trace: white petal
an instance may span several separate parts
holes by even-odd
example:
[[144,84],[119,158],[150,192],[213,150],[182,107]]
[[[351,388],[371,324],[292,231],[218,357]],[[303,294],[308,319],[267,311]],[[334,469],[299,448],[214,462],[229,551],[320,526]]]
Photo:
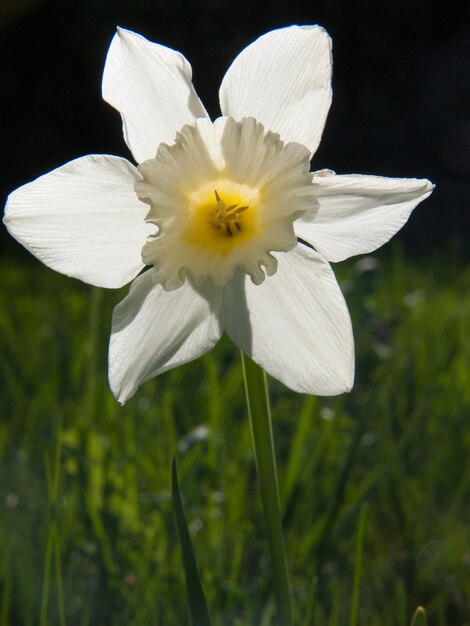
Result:
[[388,178],[375,176],[345,175],[337,175],[314,176],[314,182],[317,186],[317,197],[319,204],[319,210],[313,221],[298,220],[294,226],[298,237],[310,243],[329,261],[340,261],[355,255],[372,252],[385,243],[403,226],[418,203],[427,198],[435,186],[426,179],[412,179]]
[[335,395],[351,389],[354,376],[354,348],[350,318],[346,304],[330,266],[314,251],[300,244],[292,252],[276,254],[278,261],[278,272],[259,286],[255,286],[240,273],[225,289],[224,300],[224,313],[227,333],[238,346],[270,374],[296,392],[323,395]]
[[164,46],[149,41],[137,34],[127,30],[119,28],[111,43],[107,56],[104,70],[102,88],[103,98],[121,113],[125,140],[137,162],[141,162],[155,156],[158,145],[162,142],[170,144],[174,142],[176,132],[185,124],[192,124],[197,117],[208,117],[206,112],[195,91],[191,81],[192,73],[190,64],[180,53]]
[[221,336],[222,331],[218,316],[222,291],[213,288],[207,283],[196,291],[188,281],[180,288],[170,292],[165,291],[160,285],[153,282],[152,270],[149,270],[135,280],[127,297],[114,310],[109,352],[109,377],[111,389],[119,402],[123,403],[133,395],[140,384],[165,371],[193,360],[204,354],[214,346]]
[[15,238],[40,260],[52,269],[94,285],[104,287],[119,287],[131,281],[143,267],[141,251],[146,239],[156,228],[144,221],[148,207],[136,197],[133,186],[140,177],[135,167],[124,159],[112,156],[92,155],[74,160],[11,193],[6,204],[4,221],[11,235]]
[[313,155],[319,144],[331,102],[331,75],[332,71],[331,40],[325,30],[318,26],[292,26],[269,32],[258,39],[240,53],[226,73],[220,89],[220,101],[223,114],[239,119],[245,116],[253,116],[264,125],[265,129],[279,132],[282,140],[287,142],[294,141],[304,144]]

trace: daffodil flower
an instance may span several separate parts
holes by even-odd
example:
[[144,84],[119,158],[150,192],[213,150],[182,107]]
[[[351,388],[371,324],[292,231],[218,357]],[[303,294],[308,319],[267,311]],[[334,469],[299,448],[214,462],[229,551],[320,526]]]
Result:
[[122,115],[124,138],[138,166],[116,156],[94,155],[76,159],[11,193],[3,219],[11,234],[45,264],[58,271],[97,286],[117,288],[135,279],[127,296],[114,310],[109,354],[110,387],[120,402],[126,401],[144,381],[204,354],[217,343],[223,332],[267,372],[295,391],[331,396],[351,389],[354,375],[354,346],[349,313],[329,262],[376,250],[403,226],[415,206],[433,191],[428,180],[383,178],[374,176],[336,175],[330,170],[310,173],[310,160],[318,147],[331,101],[331,39],[319,26],[294,26],[268,32],[242,51],[225,74],[220,90],[221,116],[212,123],[191,82],[191,66],[180,53],[120,28],[109,47],[103,78],[103,97]]

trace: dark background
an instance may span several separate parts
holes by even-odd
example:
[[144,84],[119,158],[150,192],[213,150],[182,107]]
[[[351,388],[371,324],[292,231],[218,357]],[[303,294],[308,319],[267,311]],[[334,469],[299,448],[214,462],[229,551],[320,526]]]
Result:
[[[8,192],[73,158],[90,153],[111,153],[131,158],[122,138],[120,116],[100,98],[101,73],[108,46],[117,24],[141,33],[148,38],[181,51],[192,63],[195,87],[212,117],[219,115],[217,89],[228,65],[242,48],[267,30],[295,23],[319,23],[329,31],[334,43],[333,102],[321,145],[313,161],[313,169],[328,167],[339,173],[356,173],[429,178],[438,185],[434,193],[415,213],[399,236],[405,246],[417,254],[444,251],[455,241],[467,256],[470,221],[470,2],[315,0],[244,0],[191,2],[187,0],[84,0],[73,2],[50,0],[0,0],[0,114],[1,124],[0,159],[0,201],[4,204]],[[1,254],[20,260],[28,256],[1,228]]]

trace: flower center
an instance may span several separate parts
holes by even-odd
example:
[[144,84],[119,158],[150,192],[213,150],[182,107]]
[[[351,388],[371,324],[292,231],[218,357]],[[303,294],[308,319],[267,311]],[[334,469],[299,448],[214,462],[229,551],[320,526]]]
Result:
[[259,206],[261,200],[259,191],[248,186],[236,183],[226,178],[219,178],[203,185],[188,195],[187,223],[184,236],[187,242],[198,247],[203,251],[225,258],[237,248],[247,243],[256,235],[262,231],[262,217]]
[[300,144],[283,142],[277,134],[266,130],[253,118],[244,118],[238,122],[228,117],[217,119],[214,123],[204,118],[197,119],[193,125],[184,126],[176,135],[174,145],[160,144],[155,157],[138,165],[141,179],[136,181],[135,190],[139,198],[151,207],[145,219],[156,226],[156,233],[149,237],[142,250],[142,258],[145,264],[153,266],[153,277],[167,290],[178,289],[188,278],[198,285],[209,279],[218,287],[223,287],[239,272],[246,273],[257,286],[277,271],[277,253],[287,253],[298,245],[293,222],[316,206],[315,189],[309,169],[309,150]]

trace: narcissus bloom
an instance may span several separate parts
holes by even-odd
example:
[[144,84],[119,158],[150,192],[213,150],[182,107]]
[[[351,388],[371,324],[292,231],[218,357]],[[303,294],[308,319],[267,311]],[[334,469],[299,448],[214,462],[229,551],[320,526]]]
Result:
[[310,160],[317,148],[331,101],[331,39],[320,26],[294,26],[269,32],[242,51],[225,74],[220,90],[221,117],[211,122],[191,83],[191,66],[180,53],[119,28],[109,48],[103,76],[103,97],[122,115],[124,138],[139,166],[118,157],[102,155],[79,158],[14,191],[9,197],[4,220],[11,234],[47,266],[97,286],[118,288],[135,278],[128,295],[114,310],[109,356],[110,386],[120,402],[126,401],[143,381],[202,355],[216,344],[224,332],[266,371],[296,391],[331,396],[351,389],[354,373],[354,346],[348,310],[329,263],[377,249],[403,226],[415,206],[433,191],[428,180],[383,178],[374,176],[336,175],[329,170],[310,173]]

